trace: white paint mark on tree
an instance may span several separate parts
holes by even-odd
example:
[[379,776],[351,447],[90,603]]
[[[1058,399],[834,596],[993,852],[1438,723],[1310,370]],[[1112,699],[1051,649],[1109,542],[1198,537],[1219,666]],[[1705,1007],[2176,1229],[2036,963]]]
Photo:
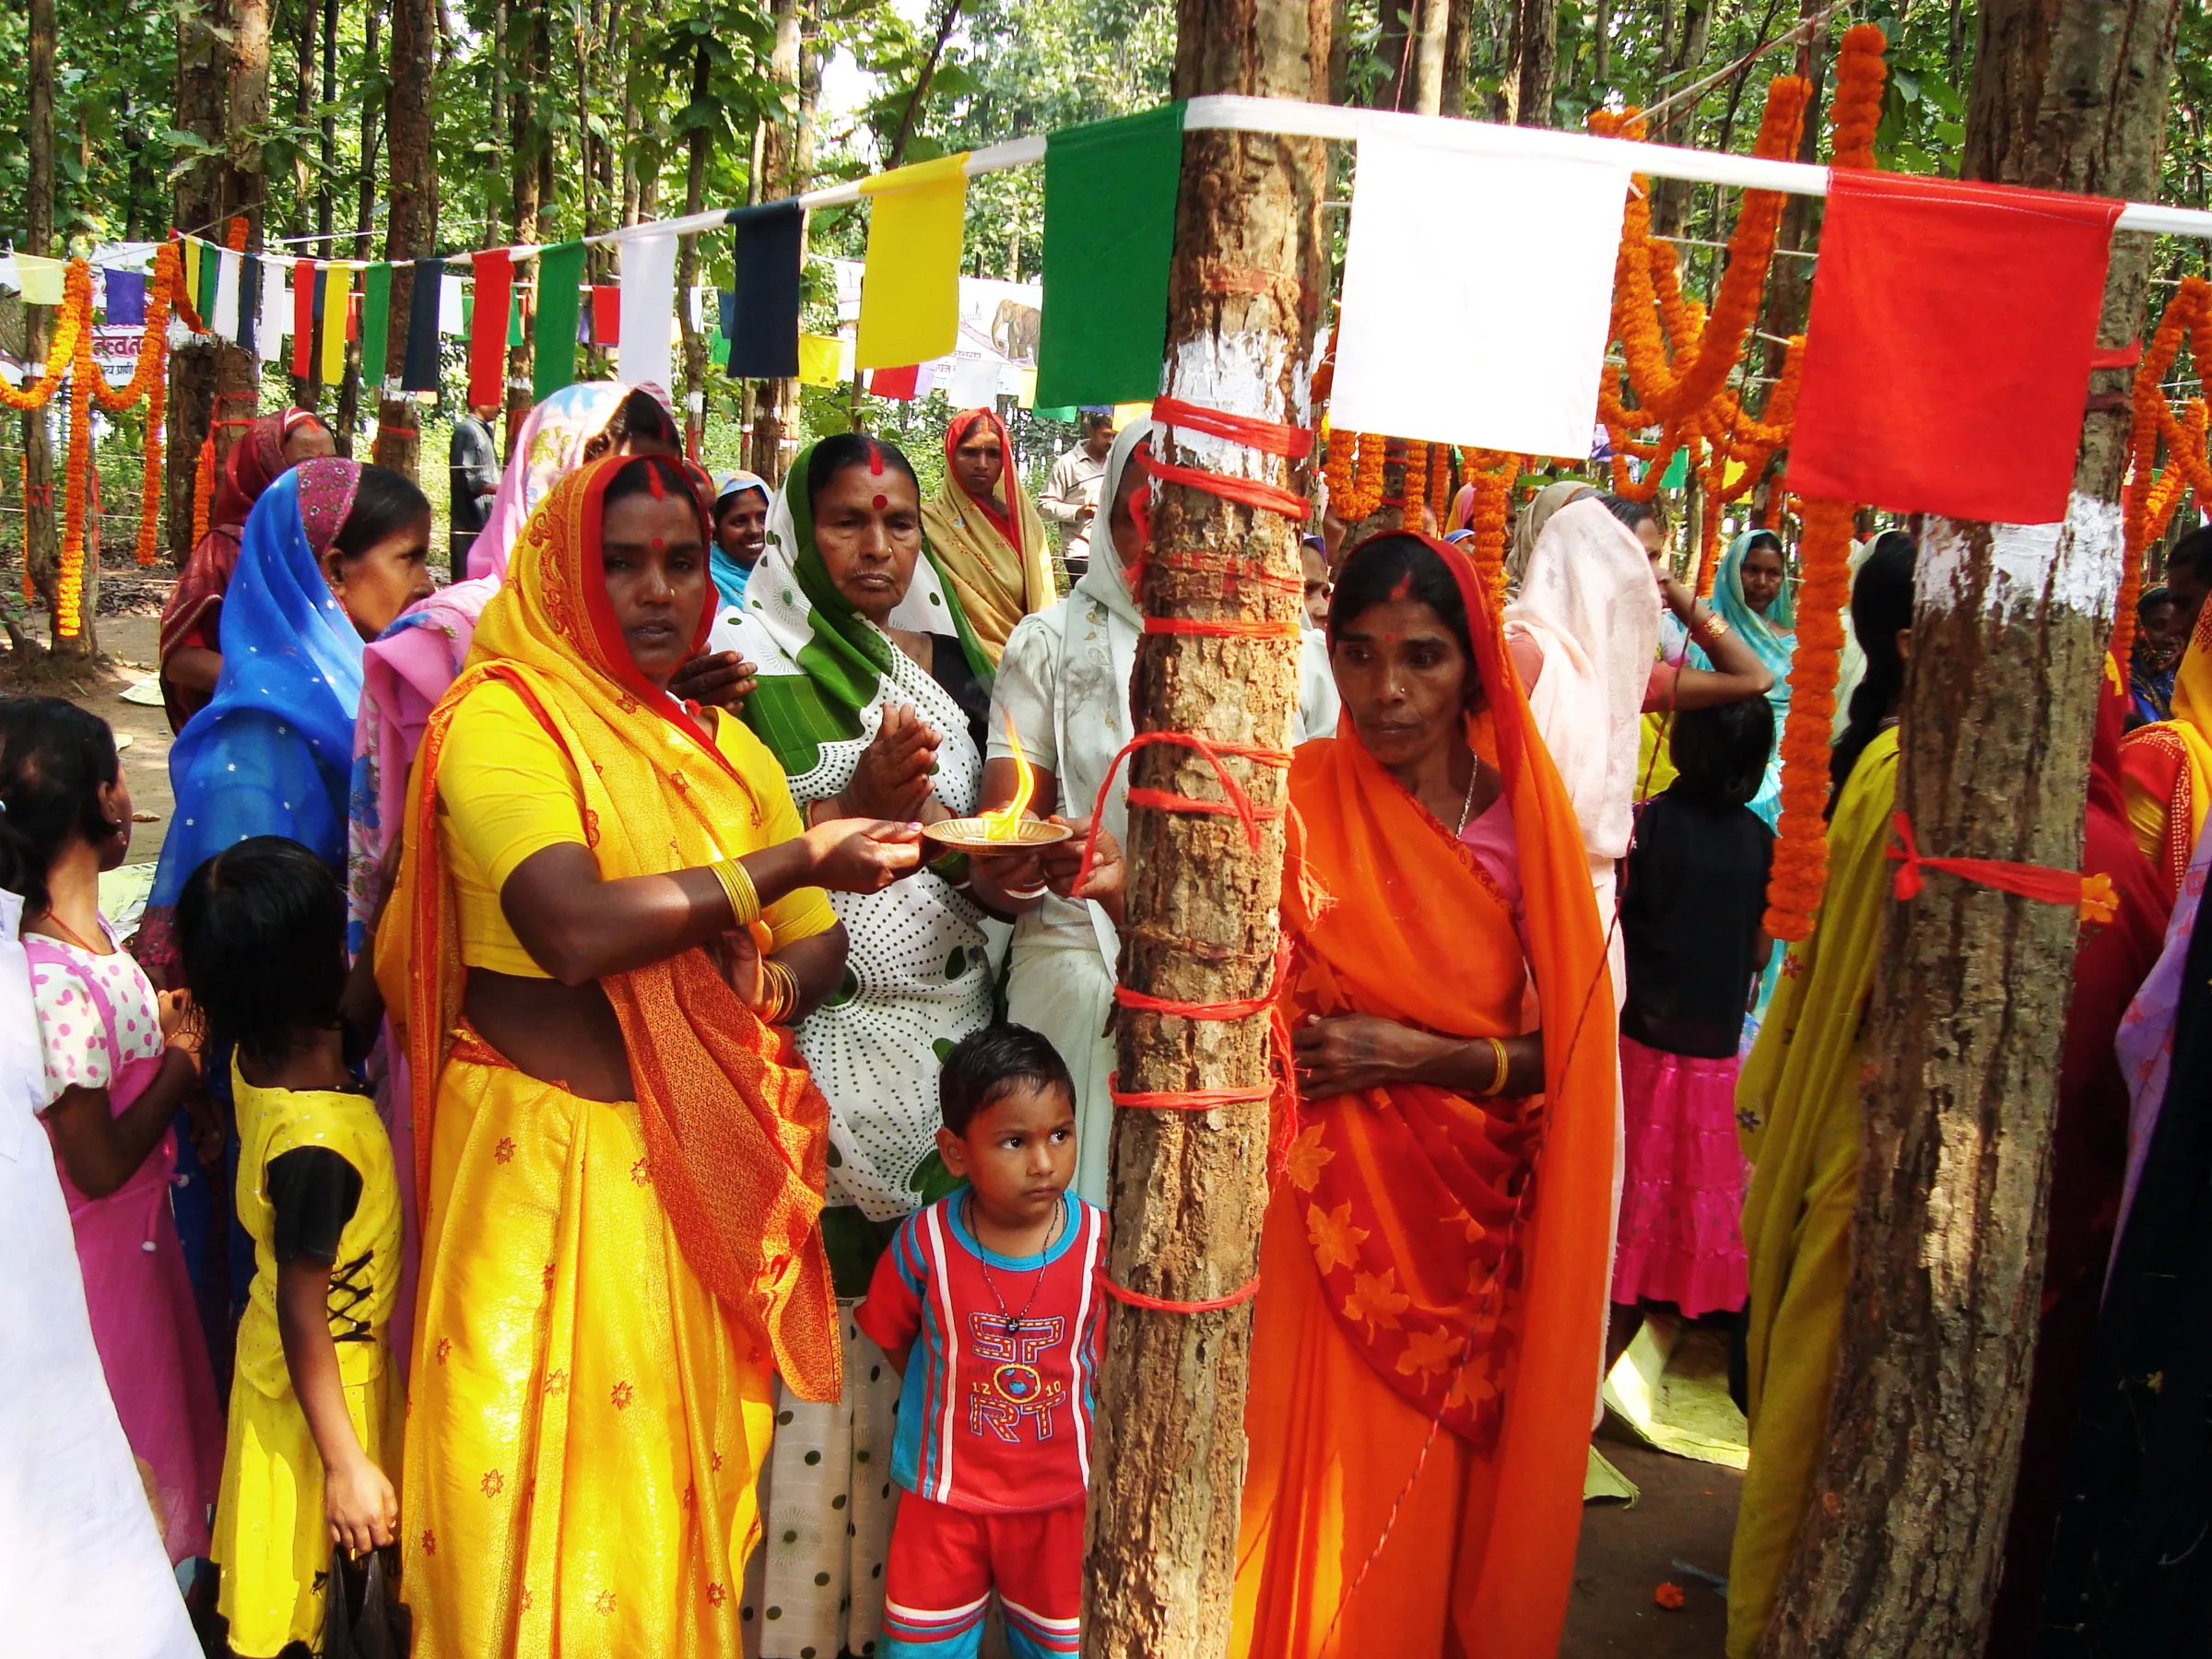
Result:
[[[1216,410],[1273,421],[1284,418],[1279,400],[1287,369],[1295,368],[1302,383],[1305,364],[1294,361],[1296,342],[1276,333],[1244,332],[1198,337],[1174,347],[1169,382],[1170,394],[1182,401]],[[1233,477],[1268,481],[1273,458],[1242,444],[1187,429],[1177,429],[1176,446],[1199,465]]]
[[2062,522],[2033,525],[1990,524],[1938,518],[1931,520],[1924,540],[1918,582],[1921,608],[1936,613],[1970,605],[2005,620],[2049,607],[2083,613],[2109,622],[2113,613],[2122,573],[2123,527],[2119,505],[2076,491]]

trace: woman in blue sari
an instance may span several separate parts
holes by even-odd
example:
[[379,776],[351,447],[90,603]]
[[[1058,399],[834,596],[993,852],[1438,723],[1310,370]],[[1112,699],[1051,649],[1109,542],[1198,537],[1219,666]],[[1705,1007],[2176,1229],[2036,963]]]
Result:
[[[1780,816],[1780,743],[1791,701],[1789,676],[1796,642],[1794,608],[1781,539],[1772,530],[1753,530],[1732,540],[1714,580],[1712,604],[1715,614],[1748,645],[1774,677],[1766,696],[1773,710],[1775,737],[1759,794],[1748,805],[1771,829]],[[1712,666],[1702,649],[1693,645],[1689,653],[1691,664],[1701,668]]]
[[220,627],[224,666],[213,700],[190,720],[170,753],[175,810],[149,900],[138,955],[156,974],[172,962],[167,925],[175,900],[193,870],[209,855],[253,835],[276,834],[300,841],[344,876],[354,722],[361,686],[363,645],[431,589],[426,562],[431,518],[428,500],[404,474],[347,460],[326,458],[307,462],[278,478],[258,500],[247,521]]

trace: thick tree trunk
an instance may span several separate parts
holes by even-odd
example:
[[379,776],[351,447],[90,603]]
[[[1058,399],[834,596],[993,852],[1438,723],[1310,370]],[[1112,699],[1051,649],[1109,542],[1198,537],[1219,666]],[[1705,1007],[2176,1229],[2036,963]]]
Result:
[[[171,354],[166,436],[169,540],[172,561],[182,569],[192,552],[195,483],[200,449],[210,431],[216,388],[216,362],[209,346],[198,345]],[[210,0],[206,6],[179,8],[177,127],[209,144],[220,146],[225,131],[228,8],[223,0]],[[218,157],[196,160],[177,176],[174,197],[175,224],[205,234],[222,212],[222,170]]]
[[[1785,197],[1777,240],[1778,254],[1771,266],[1762,331],[1774,338],[1761,343],[1765,375],[1778,378],[1786,356],[1786,347],[1773,342],[1803,332],[1808,316],[1813,260],[1793,257],[1790,251],[1802,251],[1817,246],[1821,199],[1804,194]],[[1829,48],[1827,23],[1819,23],[1807,34],[1799,52],[1796,72],[1811,88],[1797,159],[1809,164],[1818,160],[1823,126],[1825,78],[1832,55]],[[1819,15],[1824,0],[1801,0],[1801,8],[1807,21]]]
[[[684,371],[683,388],[687,452],[696,460],[701,453],[705,422],[705,393],[708,353],[703,332],[693,323],[691,296],[699,276],[699,238],[694,234],[681,238],[677,284]],[[703,119],[712,88],[710,57],[703,41],[695,47],[690,116],[696,122],[688,136],[688,159],[684,214],[688,217],[703,211],[705,179],[712,145],[713,128]]]
[[[1714,0],[1686,0],[1680,29],[1671,53],[1666,54],[1669,74],[1666,84],[1671,89],[1699,80],[1710,45]],[[1653,182],[1653,216],[1654,234],[1677,237],[1684,232],[1691,202],[1691,186],[1686,182],[1661,179]],[[1654,126],[1651,135],[1655,142],[1681,145],[1690,142],[1697,100],[1691,100],[1671,109]]]
[[[1199,1314],[1117,1308],[1102,1379],[1087,1566],[1084,1652],[1095,1659],[1197,1659],[1227,1650],[1245,1448],[1243,1424],[1252,1309],[1250,1301]],[[1304,374],[1328,277],[1320,208],[1328,171],[1321,143],[1264,135],[1194,132],[1185,141],[1169,302],[1165,392],[1194,404],[1301,427],[1312,419]],[[1265,1200],[1269,1109],[1259,1101],[1201,1112],[1127,1110],[1114,1129],[1112,1278],[1149,1296],[1195,1303],[1233,1294],[1253,1283]],[[1124,983],[1178,1003],[1216,1004],[1264,995],[1272,982],[1283,849],[1280,819],[1269,820],[1256,850],[1235,820],[1132,805]],[[1178,485],[1159,488],[1142,603],[1157,618],[1293,619],[1297,524]],[[1190,732],[1227,744],[1286,746],[1297,693],[1292,643],[1150,633],[1140,645],[1131,696],[1137,731]],[[1181,0],[1175,97],[1226,92],[1317,100],[1326,94],[1330,0]],[[1270,1077],[1266,1018],[1206,1022],[1133,1012],[1119,1021],[1120,1078],[1133,1091],[1266,1087]],[[1296,487],[1292,467],[1242,447],[1185,434],[1162,459]],[[1134,759],[1131,783],[1207,799],[1220,791],[1208,766],[1181,748],[1153,745]],[[1280,803],[1288,783],[1283,771],[1233,759],[1225,762],[1256,806]],[[1277,582],[1236,582],[1235,571],[1257,567]]]
[[[549,140],[537,124],[535,100],[538,75],[547,64],[549,47],[545,0],[526,0],[521,8],[509,10],[508,41],[511,48],[520,41],[522,72],[508,76],[507,119],[512,174],[512,218],[516,244],[531,244],[539,241],[541,215],[546,205],[541,188],[541,167]],[[533,289],[524,300],[524,339],[509,349],[505,402],[507,443],[504,453],[512,454],[515,435],[531,410],[536,310],[543,298]],[[542,282],[542,266],[532,276],[533,282]]]
[[[360,159],[357,182],[356,222],[353,258],[366,262],[374,254],[371,232],[377,154],[380,142],[376,100],[364,99],[360,115]],[[360,341],[348,342],[346,371],[338,399],[336,443],[339,454],[351,458],[359,427],[364,379],[371,382],[371,401],[382,382],[382,364],[364,365]],[[381,0],[363,0],[363,55],[371,76],[380,72]]]
[[1515,124],[1539,126],[1549,125],[1557,67],[1558,0],[1515,0],[1509,61],[1499,89],[1499,119]]
[[1417,30],[1412,45],[1414,65],[1409,107],[1416,112],[1433,115],[1442,112],[1444,86],[1447,70],[1450,15],[1455,0],[1419,0]]
[[339,0],[324,0],[321,21],[321,81],[324,101],[321,123],[319,158],[322,171],[316,192],[317,229],[324,259],[336,257],[335,245],[336,171],[336,70],[339,11]]
[[391,391],[404,367],[415,273],[411,261],[435,253],[435,209],[432,170],[433,74],[439,38],[439,0],[393,0],[391,53],[385,125],[389,183],[385,258],[393,263],[386,372],[389,384],[381,397],[374,460],[415,478],[419,447],[419,407],[411,394]]
[[[322,86],[318,55],[318,7],[315,0],[290,0],[289,40],[294,63],[292,123],[302,133],[310,127]],[[284,233],[293,239],[286,252],[293,257],[312,255],[314,250],[304,239],[310,235],[309,207],[315,195],[313,171],[307,147],[301,143],[295,151],[289,216]],[[310,351],[306,375],[290,375],[292,402],[300,407],[318,408],[322,384],[320,353]],[[273,24],[280,29],[286,26],[286,13],[278,12]],[[233,107],[230,132],[239,134],[238,112]],[[254,0],[265,12],[272,0]],[[242,22],[245,7],[238,8]],[[234,140],[232,152],[235,159],[238,147]]]
[[[2014,1488],[2036,1324],[2055,1077],[2078,921],[2071,907],[2035,903],[1939,875],[1910,906],[1889,905],[1867,1030],[1875,1062],[1841,1371],[1813,1500],[1761,1653],[1971,1659],[1981,1654]],[[1925,535],[1906,698],[1899,800],[1925,852],[2077,867],[2095,697],[2119,572],[2119,492],[2127,438],[2126,371],[2102,371],[2091,391],[2123,393],[2117,406],[2086,416],[2069,520],[2053,535],[1936,520]],[[2125,197],[2155,190],[2179,0],[1984,0],[1965,157],[1966,176]],[[2099,337],[2113,347],[2136,337],[2142,323],[2147,238],[2116,240]]]
[[[54,0],[29,0],[27,105],[28,153],[26,251],[41,257],[54,255],[54,151],[53,110],[57,22]],[[55,405],[66,406],[58,388],[47,406],[22,415],[26,478],[24,553],[33,586],[46,603],[51,624],[58,619],[59,535],[63,508],[56,475],[53,439]],[[53,344],[54,308],[26,306],[27,360],[36,374]],[[76,640],[65,640],[56,628],[53,633],[53,649],[63,652],[89,650],[89,630]]]
[[[1441,113],[1457,118],[1466,116],[1466,93],[1470,71],[1474,0],[1445,0],[1447,13],[1443,71],[1440,101]],[[1333,42],[1332,60],[1335,49]]]
[[[812,143],[806,133],[811,104],[806,91],[803,21],[798,0],[775,0],[772,12],[775,32],[770,71],[788,114],[786,121],[763,121],[759,136],[760,201],[780,200],[806,189]],[[799,407],[799,382],[787,379],[753,382],[747,468],[773,483],[781,481],[791,455],[794,455]]]

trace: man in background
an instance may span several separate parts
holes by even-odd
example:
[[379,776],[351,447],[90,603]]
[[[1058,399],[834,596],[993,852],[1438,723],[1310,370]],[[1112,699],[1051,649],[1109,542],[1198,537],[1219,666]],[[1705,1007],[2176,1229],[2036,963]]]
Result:
[[1081,577],[1088,571],[1088,546],[1107,457],[1113,441],[1112,411],[1107,407],[1085,407],[1078,414],[1078,441],[1058,459],[1037,505],[1047,519],[1061,526],[1065,534],[1062,555],[1071,581]]
[[490,423],[500,412],[496,406],[471,406],[453,426],[449,451],[451,490],[451,567],[453,581],[465,579],[469,548],[488,522],[492,502],[500,483],[501,474],[496,439]]

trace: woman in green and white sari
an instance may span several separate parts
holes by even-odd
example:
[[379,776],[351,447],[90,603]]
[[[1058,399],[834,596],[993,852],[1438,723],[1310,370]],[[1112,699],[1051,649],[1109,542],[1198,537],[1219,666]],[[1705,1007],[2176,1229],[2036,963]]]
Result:
[[[745,1603],[764,1659],[864,1651],[879,1638],[882,1575],[893,1508],[889,1453],[898,1375],[849,1317],[898,1221],[947,1183],[934,1153],[941,1053],[992,1017],[983,921],[961,865],[940,863],[878,893],[833,898],[851,943],[843,986],[797,1029],[797,1043],[830,1106],[831,1135],[824,1233],[843,1317],[846,1394],[836,1406],[810,1406],[779,1393],[777,1437],[764,1491],[767,1547],[757,1555]],[[799,453],[771,515],[770,540],[737,606],[718,618],[711,649],[735,651],[758,666],[744,718],[783,765],[795,803],[809,820],[852,814],[924,822],[977,809],[991,668],[923,539],[919,482],[899,450],[857,434],[839,434]]]

